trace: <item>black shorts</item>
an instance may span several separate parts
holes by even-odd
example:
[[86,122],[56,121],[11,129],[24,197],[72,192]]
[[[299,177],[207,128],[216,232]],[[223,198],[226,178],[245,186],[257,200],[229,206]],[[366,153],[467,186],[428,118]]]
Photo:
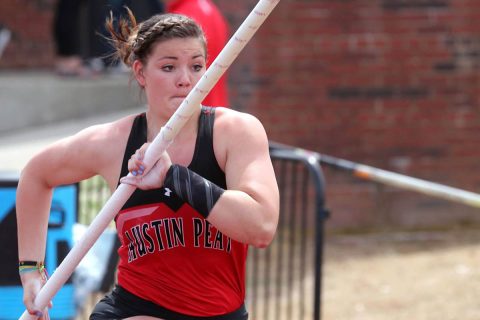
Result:
[[110,294],[106,295],[103,299],[98,302],[89,318],[91,320],[116,320],[141,315],[161,318],[165,320],[248,320],[248,314],[244,304],[239,308],[231,313],[218,316],[204,317],[197,317],[185,315],[166,309],[152,302],[145,300],[134,295],[121,287],[117,285]]

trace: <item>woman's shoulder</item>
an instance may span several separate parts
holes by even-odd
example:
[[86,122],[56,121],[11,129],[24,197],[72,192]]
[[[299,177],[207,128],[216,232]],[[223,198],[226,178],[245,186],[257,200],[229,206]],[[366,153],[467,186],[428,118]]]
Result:
[[135,115],[130,115],[114,121],[93,125],[85,128],[73,135],[65,138],[56,143],[57,146],[75,150],[82,150],[83,153],[91,155],[96,154],[97,158],[102,157],[108,159],[110,155],[115,156],[124,149],[124,144],[127,140],[129,135],[131,126]]
[[251,114],[244,112],[242,112],[228,108],[221,107],[217,107],[215,113],[216,115],[215,126],[227,130],[238,130],[242,131],[246,129],[259,128],[263,128],[263,126],[258,118]]
[[93,125],[82,130],[76,135],[85,136],[90,139],[97,140],[107,139],[109,140],[117,138],[117,137],[121,139],[124,136],[129,134],[134,118],[138,115],[132,114],[116,120],[99,124]]
[[79,161],[83,161],[88,162],[95,159],[92,165],[92,171],[103,176],[112,188],[116,183],[120,169],[121,162],[133,121],[136,115],[130,115],[120,119],[110,122],[95,125],[88,127],[76,134],[71,143],[71,147],[82,153],[77,157]]
[[266,132],[262,124],[258,118],[251,114],[226,108],[218,108],[218,114],[216,111],[216,117],[214,127],[214,143],[220,145],[236,147],[234,146],[242,145],[246,143],[252,145],[263,145],[268,142]]

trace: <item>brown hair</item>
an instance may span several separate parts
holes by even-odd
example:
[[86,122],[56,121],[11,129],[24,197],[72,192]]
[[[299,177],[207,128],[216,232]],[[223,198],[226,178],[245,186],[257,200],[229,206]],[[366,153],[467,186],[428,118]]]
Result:
[[179,38],[198,38],[202,43],[204,48],[205,56],[207,53],[205,36],[201,28],[194,20],[183,15],[175,14],[163,14],[155,15],[142,23],[138,24],[131,10],[127,7],[128,18],[120,18],[117,23],[117,27],[115,27],[112,12],[106,22],[106,27],[111,36],[111,41],[116,50],[115,55],[124,62],[127,66],[131,66],[135,60],[139,59],[144,65],[153,48],[153,44],[167,40]]

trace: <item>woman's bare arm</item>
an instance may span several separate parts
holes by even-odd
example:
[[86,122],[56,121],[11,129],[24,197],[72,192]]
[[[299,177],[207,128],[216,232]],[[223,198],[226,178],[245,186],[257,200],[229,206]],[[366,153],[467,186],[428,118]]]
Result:
[[219,157],[219,162],[224,163],[224,170],[226,175],[227,189],[219,199],[208,216],[209,221],[225,234],[238,241],[260,247],[265,247],[272,241],[277,227],[279,211],[279,192],[269,152],[267,135],[261,123],[253,116],[232,111],[226,111],[231,114],[225,114],[219,117],[218,123],[215,127],[215,151],[224,155]]

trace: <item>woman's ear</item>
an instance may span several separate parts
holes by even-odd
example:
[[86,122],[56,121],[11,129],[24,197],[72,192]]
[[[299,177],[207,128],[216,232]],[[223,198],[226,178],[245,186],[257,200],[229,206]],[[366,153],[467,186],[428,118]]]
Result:
[[137,60],[135,60],[132,66],[132,67],[134,74],[135,77],[138,83],[142,88],[145,87],[146,83],[144,75],[144,67],[141,61]]

